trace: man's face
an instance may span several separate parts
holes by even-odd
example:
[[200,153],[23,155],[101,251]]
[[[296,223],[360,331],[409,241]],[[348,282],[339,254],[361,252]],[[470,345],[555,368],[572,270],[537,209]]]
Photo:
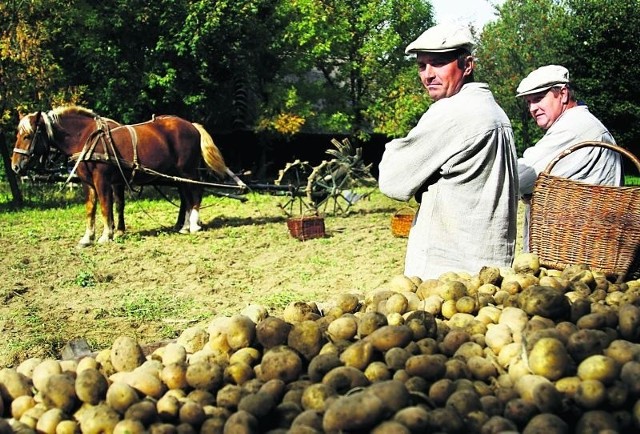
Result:
[[561,88],[555,87],[539,93],[523,96],[530,113],[535,120],[538,126],[545,130],[551,127],[563,112],[568,98],[568,90],[565,86]]
[[457,55],[450,53],[417,53],[417,61],[420,80],[432,99],[435,101],[452,96],[459,92],[464,82],[464,78],[472,72],[473,68],[473,58],[469,55],[465,61],[465,65],[464,69],[458,68]]

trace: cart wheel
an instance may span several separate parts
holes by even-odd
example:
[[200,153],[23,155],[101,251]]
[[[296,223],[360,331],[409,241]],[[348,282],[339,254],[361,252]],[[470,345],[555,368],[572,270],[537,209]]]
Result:
[[282,192],[284,199],[279,205],[283,210],[287,216],[293,216],[296,210],[300,216],[308,209],[308,205],[305,201],[305,188],[308,182],[308,178],[313,171],[313,167],[306,161],[296,160],[293,162],[287,163],[284,169],[280,170],[278,177],[275,181],[275,185],[288,187],[288,189]]
[[316,209],[323,213],[341,214],[344,215],[348,214],[352,202],[346,194],[353,184],[353,180],[351,176],[351,169],[349,165],[343,162],[335,160],[324,161],[314,169],[308,180],[306,188],[306,193],[308,201],[314,204]]

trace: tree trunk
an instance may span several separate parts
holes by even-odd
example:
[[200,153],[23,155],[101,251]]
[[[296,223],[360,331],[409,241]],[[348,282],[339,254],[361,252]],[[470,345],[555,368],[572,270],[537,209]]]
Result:
[[6,146],[6,142],[5,138],[4,131],[0,130],[0,152],[2,155],[3,165],[4,163],[5,174],[9,182],[13,198],[13,203],[16,205],[22,205],[23,199],[21,192],[19,189],[17,179],[15,174],[11,168],[10,155]]

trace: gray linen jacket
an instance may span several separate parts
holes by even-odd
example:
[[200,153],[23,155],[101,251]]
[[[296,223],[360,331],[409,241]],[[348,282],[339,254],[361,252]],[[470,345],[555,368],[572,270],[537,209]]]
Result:
[[[601,141],[615,145],[615,140],[607,129],[594,115],[590,113],[586,105],[579,105],[565,111],[546,132],[544,136],[533,146],[525,150],[522,157],[518,159],[519,189],[522,196],[530,195],[533,191],[534,184],[538,176],[559,153],[572,145],[585,141]],[[600,147],[582,148],[563,158],[555,164],[552,170],[553,175],[593,184],[618,186],[624,184],[624,175],[620,153]],[[527,200],[525,200],[525,214],[523,232],[523,248],[525,252],[529,251],[528,237],[529,231],[530,208]]]
[[495,101],[486,83],[466,83],[457,95],[434,102],[407,136],[387,143],[379,168],[379,188],[387,196],[402,201],[409,201],[415,194],[420,206],[409,234],[404,274],[425,279],[436,278],[448,271],[476,274],[484,266],[511,266],[515,249],[518,191],[517,162],[513,132],[509,119]]

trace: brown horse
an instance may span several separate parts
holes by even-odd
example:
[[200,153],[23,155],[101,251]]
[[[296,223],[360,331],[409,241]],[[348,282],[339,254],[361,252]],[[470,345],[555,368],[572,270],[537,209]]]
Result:
[[[85,246],[92,243],[95,231],[95,206],[90,206],[95,197],[99,201],[104,222],[103,232],[98,242],[106,242],[114,237],[113,204],[114,198],[119,207],[120,196],[111,192],[123,192],[126,185],[140,185],[159,182],[177,184],[181,200],[181,212],[184,223],[181,232],[199,232],[199,209],[205,185],[199,182],[199,168],[203,160],[209,168],[220,177],[231,176],[242,189],[246,186],[226,167],[222,156],[212,139],[202,126],[174,116],[159,116],[147,122],[110,128],[96,128],[96,116],[92,111],[76,106],[58,108],[48,112],[37,112],[26,116],[20,121],[12,161],[12,168],[17,174],[27,169],[30,157],[46,153],[49,146],[53,146],[68,156],[75,163],[72,173],[76,173],[86,187],[87,228],[79,244]],[[118,223],[118,230],[124,230],[124,221]]]

